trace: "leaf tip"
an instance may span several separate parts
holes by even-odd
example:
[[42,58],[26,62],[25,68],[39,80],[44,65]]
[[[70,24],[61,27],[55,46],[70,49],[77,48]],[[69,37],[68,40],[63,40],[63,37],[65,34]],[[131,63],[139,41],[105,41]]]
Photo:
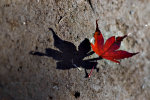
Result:
[[135,52],[137,53],[133,53],[133,56],[139,53],[141,52]]
[[118,42],[121,42],[123,39],[127,37],[127,35],[123,35],[125,36],[120,36],[116,38],[117,43]]
[[100,19],[97,19],[96,22],[96,31],[94,32],[100,32],[99,28],[98,27],[98,20]]

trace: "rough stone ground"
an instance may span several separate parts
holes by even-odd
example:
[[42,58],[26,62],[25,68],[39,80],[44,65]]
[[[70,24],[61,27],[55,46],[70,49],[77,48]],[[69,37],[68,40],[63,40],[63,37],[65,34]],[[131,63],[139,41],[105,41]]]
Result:
[[[76,0],[0,0],[0,100],[72,100],[76,99],[81,100],[150,100],[150,48],[150,1],[148,0]],[[125,34],[131,34],[122,43],[121,49],[127,50],[131,52],[140,52],[139,54],[131,58],[122,60],[120,66],[110,61],[104,60],[99,60],[98,63],[99,72],[93,71],[91,78],[84,78],[85,74],[84,70],[80,71],[76,68],[64,70],[56,69],[57,61],[52,57],[38,56],[30,55],[29,52],[34,51],[45,52],[46,47],[58,50],[54,45],[54,40],[51,32],[48,28],[52,28],[61,39],[71,42],[77,47],[85,38],[91,38],[95,30],[95,20],[99,18],[98,24],[104,36],[105,40],[113,35],[117,36],[121,36]],[[90,58],[96,57],[93,54]]]

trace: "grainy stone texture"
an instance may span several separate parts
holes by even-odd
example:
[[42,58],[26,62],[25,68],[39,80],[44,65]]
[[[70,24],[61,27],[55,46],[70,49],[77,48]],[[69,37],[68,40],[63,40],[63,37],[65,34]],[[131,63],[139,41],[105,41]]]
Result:
[[[74,95],[76,91],[80,93],[78,100],[150,100],[150,48],[150,1],[148,0],[77,0],[0,0],[0,100],[72,100],[76,99]],[[128,59],[121,60],[121,64],[119,65],[107,60],[99,60],[98,63],[99,72],[93,71],[91,78],[84,78],[85,74],[84,70],[80,71],[76,68],[64,70],[56,69],[57,61],[53,57],[37,56],[31,55],[28,53],[32,51],[45,52],[46,47],[58,50],[54,45],[54,41],[52,33],[48,28],[52,28],[61,39],[67,41],[72,42],[76,47],[86,38],[92,38],[95,28],[95,23],[96,19],[99,19],[98,24],[104,36],[105,40],[113,35],[117,36],[121,36],[125,34],[131,34],[122,43],[121,49],[123,49],[132,52],[140,52],[139,54]],[[90,58],[96,57],[93,54]]]

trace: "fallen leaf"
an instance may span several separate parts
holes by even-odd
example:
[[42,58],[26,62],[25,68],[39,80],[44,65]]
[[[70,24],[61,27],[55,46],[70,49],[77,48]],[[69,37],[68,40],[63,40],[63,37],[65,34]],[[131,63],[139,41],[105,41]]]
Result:
[[134,55],[135,55],[139,52],[135,53],[130,53],[126,51],[120,50],[118,50],[120,47],[122,40],[127,37],[127,35],[120,37],[115,38],[115,36],[113,36],[106,40],[105,44],[104,41],[104,39],[102,34],[98,27],[98,23],[97,22],[99,20],[96,20],[96,29],[94,36],[95,40],[95,42],[93,45],[91,42],[91,46],[94,52],[98,55],[103,58],[120,64],[120,62],[118,60],[131,57]]

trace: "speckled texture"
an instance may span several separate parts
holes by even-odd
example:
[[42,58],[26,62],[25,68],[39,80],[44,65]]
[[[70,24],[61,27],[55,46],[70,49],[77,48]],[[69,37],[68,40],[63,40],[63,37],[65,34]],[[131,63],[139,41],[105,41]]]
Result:
[[[150,47],[150,0],[92,0],[90,1],[92,5],[90,5],[89,0],[17,0],[0,0],[0,100],[72,100],[76,99],[81,100],[150,100]],[[54,45],[54,41],[52,33],[48,28],[52,28],[61,39],[72,43],[77,46],[86,38],[92,38],[95,28],[95,23],[96,19],[99,19],[98,24],[104,36],[105,40],[113,35],[117,36],[121,36],[125,34],[131,34],[122,43],[121,49],[127,50],[131,52],[140,52],[139,54],[131,58],[122,60],[120,66],[114,63],[103,59],[98,61],[99,72],[93,71],[91,78],[84,78],[85,74],[84,70],[79,70],[75,68],[64,70],[56,69],[57,61],[52,57],[38,56],[29,54],[32,51],[45,52],[46,47],[58,50]],[[75,98],[74,93],[80,92],[80,97]],[[92,58],[97,55],[93,55],[87,58]]]

